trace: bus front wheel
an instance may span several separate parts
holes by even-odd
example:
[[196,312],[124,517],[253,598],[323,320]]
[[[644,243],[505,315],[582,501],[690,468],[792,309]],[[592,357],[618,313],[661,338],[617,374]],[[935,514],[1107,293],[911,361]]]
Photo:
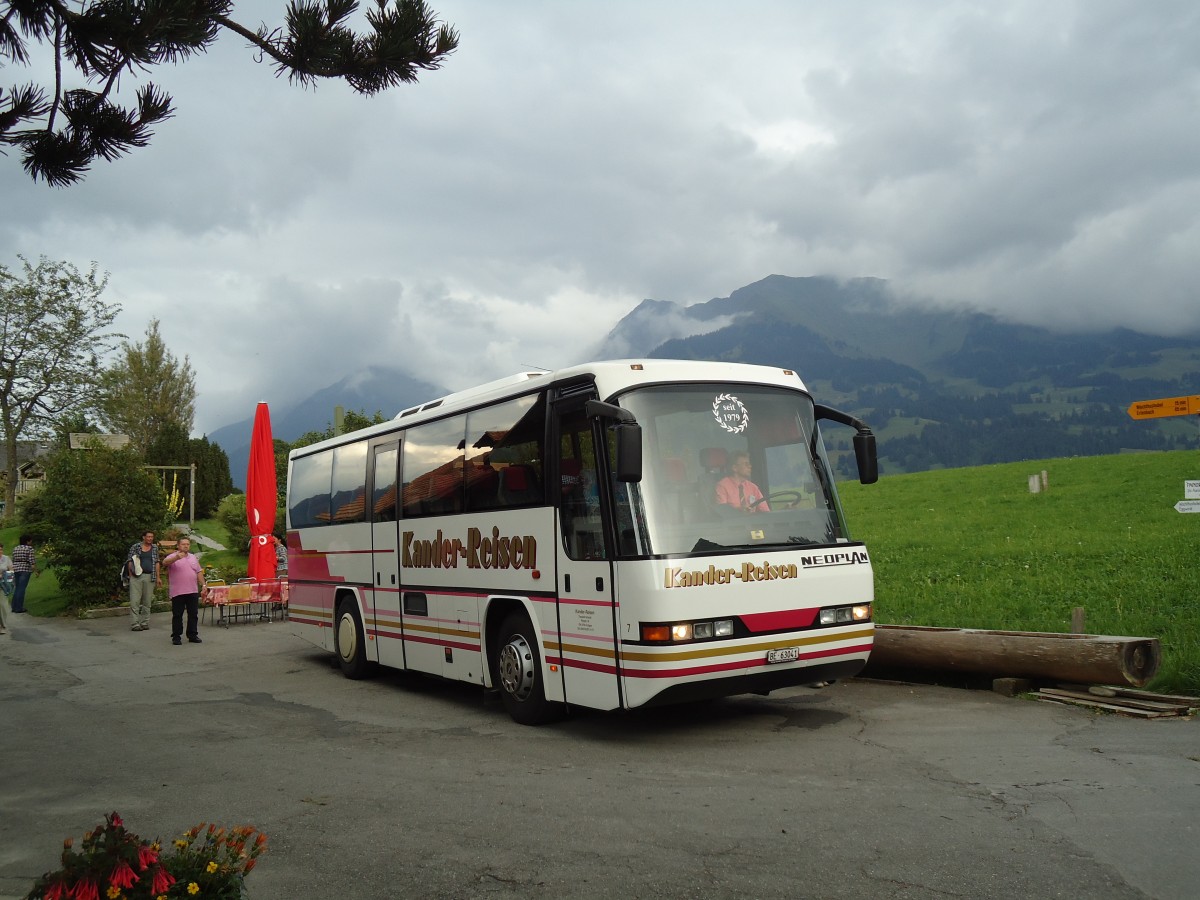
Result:
[[538,653],[536,636],[529,618],[523,613],[512,613],[506,617],[501,628],[495,678],[504,706],[513,720],[524,725],[542,724],[558,718],[562,712],[561,705],[546,701],[540,657]]
[[366,651],[363,625],[356,606],[351,599],[339,605],[335,629],[335,651],[341,670],[346,677],[357,680],[366,677],[369,667]]

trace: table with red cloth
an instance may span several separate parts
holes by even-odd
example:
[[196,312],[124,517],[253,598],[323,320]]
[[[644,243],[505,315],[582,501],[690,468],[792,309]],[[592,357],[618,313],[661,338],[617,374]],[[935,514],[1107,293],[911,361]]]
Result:
[[272,621],[275,617],[286,618],[288,605],[288,582],[286,578],[256,580],[246,580],[227,585],[223,584],[208,584],[204,602],[206,610],[216,610],[216,624],[227,625],[240,619],[248,621]]

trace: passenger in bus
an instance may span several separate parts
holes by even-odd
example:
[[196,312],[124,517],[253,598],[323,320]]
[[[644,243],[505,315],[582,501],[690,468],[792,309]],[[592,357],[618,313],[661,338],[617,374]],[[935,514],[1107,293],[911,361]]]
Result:
[[750,478],[753,469],[748,454],[744,452],[734,453],[730,467],[730,474],[718,482],[715,489],[716,501],[719,505],[726,505],[747,513],[754,513],[768,511],[769,507],[761,490]]

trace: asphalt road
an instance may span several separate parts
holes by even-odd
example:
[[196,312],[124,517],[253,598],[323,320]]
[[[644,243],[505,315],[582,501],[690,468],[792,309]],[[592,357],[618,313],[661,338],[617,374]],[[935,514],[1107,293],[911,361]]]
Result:
[[127,620],[18,620],[0,645],[0,898],[23,896],[36,876],[55,866],[64,836],[79,837],[116,809],[134,832],[168,839],[197,822],[258,825],[270,836],[270,848],[248,881],[252,898],[526,897],[1117,898],[1194,898],[1200,893],[1200,727],[1195,720],[1143,721],[962,690],[858,681],[682,707],[618,714],[580,713],[560,724],[535,729],[516,725],[477,689],[393,673],[365,682],[348,682],[282,622],[202,628],[204,644],[171,646],[166,614],[156,614],[147,633],[130,633]]

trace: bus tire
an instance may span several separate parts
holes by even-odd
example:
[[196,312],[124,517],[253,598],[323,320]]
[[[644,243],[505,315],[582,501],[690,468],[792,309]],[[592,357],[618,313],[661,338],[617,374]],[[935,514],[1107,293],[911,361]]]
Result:
[[339,605],[335,625],[335,652],[338,663],[344,675],[348,678],[356,680],[367,677],[370,666],[366,655],[365,632],[354,600],[346,600]]
[[498,687],[506,710],[515,722],[525,725],[545,724],[562,716],[562,705],[546,701],[541,662],[533,626],[525,612],[512,612],[504,619],[499,635],[494,682]]

